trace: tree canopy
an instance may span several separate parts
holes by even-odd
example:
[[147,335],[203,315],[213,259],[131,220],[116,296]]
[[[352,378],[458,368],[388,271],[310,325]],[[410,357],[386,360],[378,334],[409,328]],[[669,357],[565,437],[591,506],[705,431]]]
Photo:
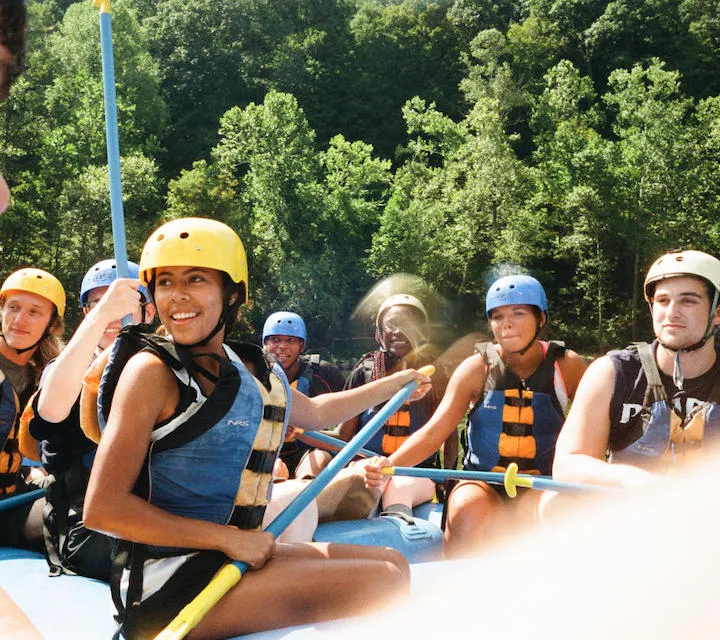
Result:
[[[720,254],[720,20],[717,3],[704,0],[290,0],[280,3],[269,0],[114,0],[112,10],[123,189],[129,257],[136,260],[147,233],[165,219],[189,215],[219,218],[237,229],[249,254],[251,305],[239,332],[250,338],[267,314],[282,308],[299,312],[309,325],[311,349],[352,333],[350,315],[376,281],[399,271],[416,275],[444,302],[442,320],[454,335],[482,328],[484,296],[491,279],[514,270],[536,275],[548,291],[553,333],[581,349],[596,352],[649,336],[646,307],[641,295],[642,276],[653,259],[666,250],[685,246]],[[87,267],[112,253],[98,17],[90,2],[30,0],[29,67],[0,108],[0,168],[11,186],[13,203],[0,221],[0,276],[26,264],[48,269],[62,280],[72,301]],[[75,304],[68,323],[78,320]]]

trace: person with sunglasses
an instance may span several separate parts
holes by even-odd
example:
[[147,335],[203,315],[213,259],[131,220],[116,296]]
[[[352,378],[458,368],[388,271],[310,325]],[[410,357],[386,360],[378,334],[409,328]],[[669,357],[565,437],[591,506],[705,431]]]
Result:
[[[704,446],[716,441],[720,432],[720,362],[715,337],[720,327],[720,260],[702,251],[684,250],[666,253],[653,262],[645,279],[643,292],[650,309],[655,340],[651,344],[637,343],[628,349],[613,351],[593,362],[582,381],[558,441],[553,474],[559,480],[606,485],[625,488],[644,487],[669,468],[694,460]],[[557,496],[545,505],[548,515],[552,504],[562,504]]]
[[[433,363],[439,354],[428,338],[428,314],[424,305],[417,297],[406,293],[397,293],[387,297],[379,306],[375,320],[375,338],[378,346],[376,350],[361,357],[346,381],[346,389],[355,389],[409,367],[418,367]],[[321,521],[348,520],[369,517],[379,505],[379,514],[412,522],[413,508],[434,498],[436,491],[435,482],[425,478],[397,477],[385,484],[381,494],[365,487],[363,467],[367,461],[350,463],[318,497],[319,517]],[[432,392],[419,401],[406,403],[391,416],[381,430],[366,444],[365,449],[387,457],[397,450],[430,419],[442,396],[444,369],[436,372]],[[338,430],[339,439],[349,440],[382,408],[378,405],[370,408],[342,424]],[[307,458],[315,471],[330,462],[332,454],[317,448]],[[456,434],[450,434],[444,446],[446,465],[451,467],[456,455]],[[440,443],[436,449],[426,455],[420,465],[435,466],[438,460],[437,451],[444,443]]]
[[115,260],[110,259],[98,262],[89,269],[82,280],[80,298],[84,319],[61,354],[46,367],[38,390],[27,405],[21,420],[20,435],[22,451],[28,457],[40,459],[44,468],[55,478],[46,489],[47,506],[43,515],[45,545],[51,575],[76,574],[109,581],[111,546],[109,538],[86,528],[83,522],[83,502],[97,445],[86,437],[80,426],[80,395],[84,376],[91,364],[117,337],[123,317],[130,316],[135,324],[152,322],[155,312],[146,288],[140,284],[138,264],[129,262],[129,278],[119,278]]

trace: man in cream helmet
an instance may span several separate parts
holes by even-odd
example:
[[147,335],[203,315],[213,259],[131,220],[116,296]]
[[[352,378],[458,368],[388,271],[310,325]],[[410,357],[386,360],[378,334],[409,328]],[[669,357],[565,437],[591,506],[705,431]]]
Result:
[[671,464],[679,465],[690,460],[703,444],[716,439],[720,431],[718,404],[720,400],[720,362],[713,337],[720,326],[720,260],[699,250],[668,252],[656,260],[649,269],[644,285],[644,295],[649,305],[656,339],[652,344],[638,343],[633,348],[611,352],[593,363],[581,381],[573,404],[557,444],[553,474],[557,479],[625,487],[644,486]]

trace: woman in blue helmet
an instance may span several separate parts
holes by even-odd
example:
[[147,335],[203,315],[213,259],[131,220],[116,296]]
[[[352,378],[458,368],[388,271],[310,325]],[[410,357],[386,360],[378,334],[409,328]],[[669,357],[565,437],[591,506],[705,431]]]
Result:
[[[285,311],[280,311],[269,315],[264,324],[262,339],[264,349],[275,356],[283,368],[291,387],[306,396],[313,397],[327,393],[342,391],[345,381],[339,370],[326,361],[321,361],[318,354],[303,354],[307,343],[307,330],[303,318],[296,313]],[[294,477],[302,460],[313,447],[297,439],[290,429],[280,452],[280,469],[277,469],[275,475],[283,478]]]
[[[558,344],[539,340],[540,333],[547,323],[548,311],[546,296],[542,286],[536,279],[525,275],[502,277],[490,286],[486,300],[486,312],[495,342],[477,343],[474,354],[462,362],[451,377],[441,404],[424,428],[410,437],[394,454],[367,467],[366,482],[372,488],[380,487],[387,480],[379,472],[380,467],[391,465],[410,466],[418,464],[439,447],[462,420],[469,409],[464,469],[503,472],[511,462],[516,462],[523,473],[550,475],[556,440],[563,422],[568,402],[573,396],[586,367],[582,357]],[[448,499],[445,538],[445,552],[448,557],[464,556],[477,551],[493,532],[508,504],[493,487],[482,482],[464,481],[457,484]],[[524,515],[534,515],[538,495],[529,492],[518,499]]]
[[138,279],[138,264],[129,263],[129,278],[118,278],[115,260],[104,260],[91,267],[83,278],[80,294],[80,304],[85,317],[66,347],[56,360],[48,364],[41,380],[39,389],[29,402],[22,416],[20,432],[21,450],[26,457],[41,459],[46,470],[54,476],[55,482],[48,487],[44,523],[46,548],[51,575],[78,574],[105,580],[109,580],[110,560],[110,543],[107,537],[86,529],[82,523],[83,512],[82,507],[89,474],[97,446],[84,435],[79,423],[80,393],[84,374],[96,356],[113,342],[121,326],[122,317],[132,315],[134,324],[152,320],[155,312],[146,291]]

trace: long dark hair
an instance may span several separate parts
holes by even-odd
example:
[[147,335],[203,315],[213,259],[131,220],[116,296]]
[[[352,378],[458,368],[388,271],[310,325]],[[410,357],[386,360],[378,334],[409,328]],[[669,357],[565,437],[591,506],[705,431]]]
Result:
[[0,4],[0,42],[9,48],[12,58],[12,63],[6,84],[0,87],[0,100],[4,97],[12,84],[20,75],[25,67],[27,9],[22,1],[5,4]]

